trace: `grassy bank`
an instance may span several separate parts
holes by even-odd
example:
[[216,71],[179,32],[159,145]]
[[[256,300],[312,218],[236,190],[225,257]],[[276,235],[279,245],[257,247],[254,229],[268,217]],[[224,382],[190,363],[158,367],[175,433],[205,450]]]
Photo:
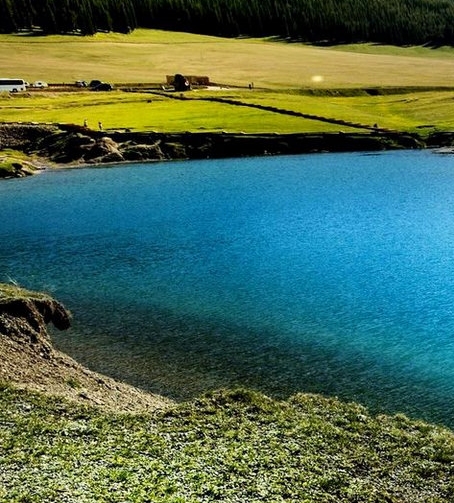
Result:
[[[50,347],[44,355],[44,342],[48,342],[45,325],[35,309],[42,302],[55,302],[51,297],[10,285],[0,285],[0,349],[3,364],[0,368],[0,503],[198,503],[220,501],[227,503],[259,502],[332,503],[451,503],[454,497],[454,435],[452,431],[402,416],[372,415],[362,406],[316,395],[298,394],[286,400],[271,399],[260,393],[242,389],[215,391],[184,403],[176,404],[156,396],[147,394],[84,369]],[[47,386],[38,389],[31,386],[45,377]],[[102,395],[90,395],[96,386],[101,386]],[[13,365],[10,374],[3,372],[8,363]],[[144,401],[141,407],[131,408],[139,399]],[[18,314],[18,300],[26,310]],[[41,332],[30,338],[33,327]]]
[[289,501],[301,503],[347,502],[446,503],[454,499],[453,467],[454,457],[454,435],[448,431],[403,417],[370,416],[363,407],[314,396],[299,395],[285,402],[278,402],[256,393],[244,391],[219,392],[151,415],[105,415],[94,409],[78,407],[39,395],[31,395],[2,385],[0,399],[1,455],[0,462],[0,501],[5,503],[26,502],[171,502],[267,502]]
[[[250,132],[339,131],[341,127],[300,118],[274,114],[268,112],[191,99],[176,100],[149,94],[136,94],[119,92],[109,93],[85,93],[71,94],[64,93],[51,95],[47,93],[40,95],[34,94],[29,97],[0,97],[0,109],[2,119],[7,122],[26,121],[82,124],[85,118],[88,122],[88,126],[97,129],[99,120],[105,129],[130,129],[136,131],[148,131],[153,130],[161,132],[196,131],[220,131],[225,130],[233,132],[243,131]],[[197,96],[193,92],[189,98]]]
[[[33,159],[19,151],[8,149],[0,150],[0,179],[5,178],[21,176],[25,176],[36,171],[37,168]],[[0,293],[0,299],[1,297],[1,291]]]

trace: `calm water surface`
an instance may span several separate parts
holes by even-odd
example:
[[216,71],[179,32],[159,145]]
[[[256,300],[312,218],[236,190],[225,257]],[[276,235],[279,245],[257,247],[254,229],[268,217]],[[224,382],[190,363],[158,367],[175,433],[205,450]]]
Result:
[[49,172],[24,180],[0,182],[0,281],[14,280],[27,287],[51,292],[74,313],[75,322],[71,331],[53,334],[57,346],[92,368],[154,391],[183,400],[208,389],[241,384],[282,398],[298,391],[318,392],[360,402],[377,411],[400,412],[454,426],[454,158],[425,151],[370,154],[334,154],[135,165]]

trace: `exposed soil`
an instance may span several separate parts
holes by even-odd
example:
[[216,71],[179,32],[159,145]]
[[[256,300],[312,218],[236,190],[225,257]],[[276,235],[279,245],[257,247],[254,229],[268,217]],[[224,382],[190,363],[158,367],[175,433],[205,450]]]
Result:
[[[0,149],[15,149],[41,161],[37,164],[65,166],[77,166],[91,164],[162,160],[216,158],[294,154],[321,152],[372,151],[398,149],[415,149],[431,147],[451,146],[454,142],[454,133],[437,133],[428,138],[423,138],[417,134],[383,130],[360,125],[344,124],[350,127],[358,127],[367,131],[356,133],[331,133],[253,134],[220,132],[176,133],[169,133],[117,131],[94,131],[78,125],[68,125],[10,124],[0,124]],[[15,176],[23,176],[27,174],[26,170],[18,170]],[[276,109],[276,113],[294,114],[294,112]]]
[[18,289],[9,285],[0,285],[0,380],[12,384],[17,387],[65,398],[74,402],[100,407],[104,410],[119,412],[143,412],[165,407],[170,404],[170,400],[140,390],[91,371],[79,364],[68,356],[54,349],[46,325],[51,322],[59,329],[66,329],[70,326],[71,315],[62,305],[50,297]]

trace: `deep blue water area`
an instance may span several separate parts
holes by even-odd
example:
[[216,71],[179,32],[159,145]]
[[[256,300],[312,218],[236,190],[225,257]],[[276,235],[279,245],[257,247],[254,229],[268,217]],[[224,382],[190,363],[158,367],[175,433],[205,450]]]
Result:
[[91,368],[181,400],[216,387],[243,385],[283,398],[298,391],[316,392],[361,402],[375,411],[399,412],[454,426],[454,157],[426,151],[401,151],[372,154],[335,154],[176,162],[50,171],[31,178],[0,182],[0,281],[13,280],[28,288],[48,291],[74,312],[74,326],[67,332],[52,332],[57,346]]

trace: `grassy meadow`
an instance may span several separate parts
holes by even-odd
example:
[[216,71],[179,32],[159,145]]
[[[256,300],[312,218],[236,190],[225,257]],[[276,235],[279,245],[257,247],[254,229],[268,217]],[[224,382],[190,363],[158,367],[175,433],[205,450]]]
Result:
[[213,82],[243,86],[253,81],[256,87],[274,88],[394,86],[448,86],[454,83],[454,49],[435,50],[427,48],[385,48],[373,45],[347,46],[342,50],[275,41],[268,39],[229,39],[154,30],[136,30],[129,35],[113,34],[99,34],[89,37],[67,36],[48,36],[0,35],[0,78],[17,76],[29,81],[70,82],[80,79],[88,80],[97,79],[114,82],[164,82],[167,74],[179,73],[197,75],[208,75]]
[[435,130],[452,130],[454,126],[454,91],[414,92],[376,96],[370,96],[365,93],[355,96],[330,95],[312,96],[292,91],[240,91],[233,89],[213,92],[197,90],[186,94],[183,100],[172,99],[163,95],[143,93],[127,93],[120,91],[105,93],[96,93],[88,91],[69,93],[38,92],[14,95],[0,92],[0,116],[2,122],[74,123],[82,125],[86,118],[90,128],[97,128],[98,121],[102,122],[105,130],[116,130],[126,128],[132,131],[153,131],[168,132],[189,131],[270,132],[288,133],[295,132],[310,132],[363,131],[336,124],[286,115],[269,111],[204,100],[211,97],[231,99],[247,104],[267,106],[370,126],[377,124],[383,128],[395,130],[425,132]]
[[100,120],[103,124],[104,129],[129,129],[133,131],[148,131],[153,130],[163,132],[194,131],[264,132],[325,131],[340,131],[340,126],[295,117],[291,117],[254,109],[192,99],[178,100],[142,93],[138,94],[118,92],[104,93],[93,93],[87,92],[61,95],[48,93],[34,94],[30,97],[13,96],[0,96],[0,112],[2,121],[32,121],[44,123],[50,122],[82,124],[86,118],[89,127],[97,128]]
[[[228,86],[230,90],[190,92],[185,101],[172,100],[163,96],[117,92],[108,93],[76,92],[72,93],[33,92],[12,97],[4,93],[0,95],[0,121],[56,122],[82,124],[85,118],[93,128],[100,120],[106,129],[128,128],[132,130],[180,131],[309,132],[350,130],[343,126],[255,109],[204,101],[199,98],[218,96],[330,118],[339,119],[371,126],[377,123],[380,127],[409,131],[420,131],[427,126],[438,129],[452,129],[454,125],[452,106],[454,90],[439,91],[433,88],[454,86],[454,49],[418,47],[400,48],[368,44],[333,47],[317,47],[268,39],[230,39],[155,30],[137,30],[129,35],[100,33],[90,37],[56,36],[0,35],[0,77],[20,77],[30,82],[37,80],[58,83],[97,79],[117,84],[128,83],[165,83],[166,74],[208,75],[212,82]],[[402,88],[401,93],[372,96],[360,91],[369,88],[379,89]],[[254,91],[247,90],[249,82],[254,82]],[[427,88],[425,92],[416,92],[416,87]],[[316,95],[307,95],[310,88]],[[348,91],[353,89],[358,91],[352,95]]]
[[454,455],[454,434],[447,430],[408,419],[403,415],[373,417],[363,407],[320,397],[300,394],[285,401],[276,401],[258,393],[240,390],[216,392],[183,404],[172,406],[162,412],[139,415],[104,414],[94,408],[75,406],[63,401],[18,391],[0,384],[0,449],[0,503],[46,502],[111,503],[198,503],[220,501],[227,503],[249,502],[338,503],[371,502],[380,503],[448,503],[454,499],[453,465]]

